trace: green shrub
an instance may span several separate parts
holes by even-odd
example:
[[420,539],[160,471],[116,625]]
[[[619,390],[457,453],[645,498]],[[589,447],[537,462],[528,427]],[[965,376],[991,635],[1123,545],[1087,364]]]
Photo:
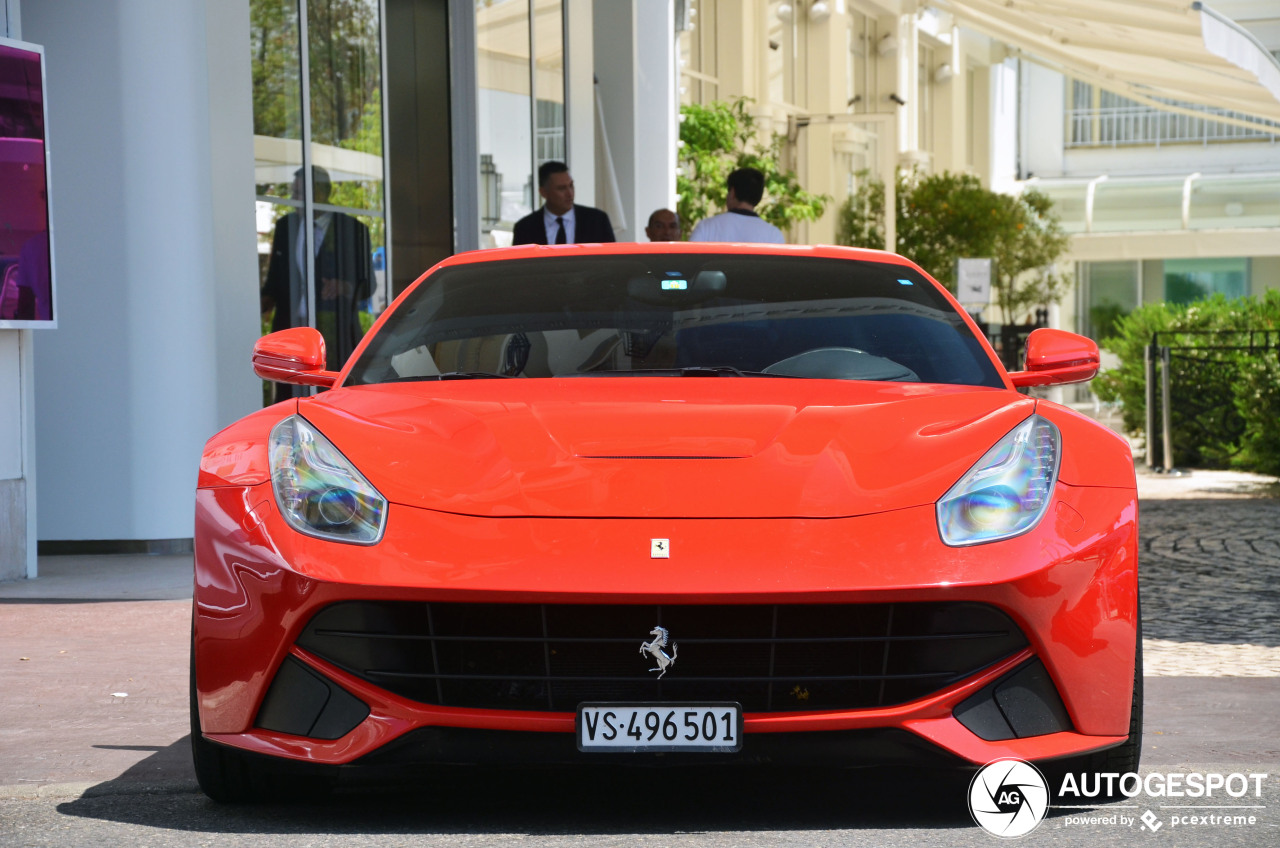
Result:
[[1245,428],[1241,438],[1241,449],[1235,465],[1266,474],[1280,476],[1280,355],[1251,360],[1242,370],[1241,377],[1234,386],[1236,408],[1244,420]]
[[[1101,346],[1119,356],[1121,367],[1102,373],[1092,385],[1101,400],[1120,404],[1125,428],[1134,434],[1145,429],[1146,403],[1144,351],[1159,332],[1159,344],[1173,347],[1170,370],[1172,435],[1175,464],[1199,467],[1231,467],[1273,474],[1280,472],[1280,353],[1274,347],[1280,340],[1280,291],[1268,291],[1264,297],[1229,300],[1219,295],[1187,305],[1168,303],[1147,304],[1116,320],[1113,335],[1103,340]],[[1271,330],[1269,340],[1256,332],[1251,341],[1258,346],[1270,341],[1271,350],[1209,350],[1210,346],[1245,348],[1251,343],[1249,330]]]

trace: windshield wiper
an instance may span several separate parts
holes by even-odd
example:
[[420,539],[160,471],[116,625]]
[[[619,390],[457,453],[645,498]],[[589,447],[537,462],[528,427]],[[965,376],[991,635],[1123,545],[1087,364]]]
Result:
[[429,381],[482,379],[510,379],[511,375],[500,374],[480,371],[453,371],[441,373],[437,375],[412,375],[398,378],[388,382],[406,382]]
[[492,378],[511,379],[513,375],[479,371],[453,371],[449,372],[444,372],[438,375],[437,379],[442,380],[488,379]]
[[755,373],[744,372],[733,366],[721,365],[715,366],[689,366],[677,369],[680,376],[693,377],[708,377],[731,376],[741,377],[746,376],[759,376]]

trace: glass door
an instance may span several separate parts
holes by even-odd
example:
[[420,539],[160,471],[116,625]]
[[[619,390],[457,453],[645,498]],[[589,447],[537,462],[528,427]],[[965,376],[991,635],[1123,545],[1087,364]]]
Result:
[[[381,0],[251,0],[251,39],[254,104],[255,175],[263,333],[298,326],[315,326],[325,338],[329,369],[338,370],[389,300],[382,100],[383,62]],[[277,384],[264,390],[264,401],[278,400],[301,388]]]

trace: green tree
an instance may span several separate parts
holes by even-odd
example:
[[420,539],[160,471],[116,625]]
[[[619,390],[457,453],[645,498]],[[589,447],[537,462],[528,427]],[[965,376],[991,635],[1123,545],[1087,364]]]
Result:
[[[896,179],[896,248],[954,291],[956,259],[989,257],[995,260],[994,295],[1004,323],[1012,323],[1033,308],[1062,300],[1070,281],[1053,269],[1053,263],[1065,253],[1070,241],[1045,194],[1029,190],[1015,197],[985,189],[974,175],[946,173],[926,175],[916,172],[899,172]],[[861,172],[858,189],[842,204],[837,225],[837,241],[842,244],[880,249],[886,245],[883,228],[885,201],[884,184]]]
[[718,101],[705,106],[693,104],[681,107],[680,148],[681,167],[677,177],[678,211],[687,234],[699,220],[725,211],[726,179],[733,170],[745,167],[755,168],[765,175],[765,196],[756,210],[762,219],[786,231],[794,222],[815,220],[823,214],[831,197],[803,190],[795,173],[781,166],[785,135],[775,133],[766,144],[760,141],[754,118],[747,110],[748,98],[739,98],[731,103]]
[[369,105],[380,88],[380,43],[378,3],[374,0],[307,0],[310,80],[310,100],[313,142],[338,146],[357,134]]
[[[311,112],[312,142],[382,155],[380,84],[380,37],[377,0],[307,0],[306,7],[308,30],[310,71],[308,84]],[[252,0],[250,7],[251,70],[253,83],[254,129],[255,135],[298,140],[302,139],[301,112],[302,88],[297,5],[293,0]],[[374,181],[339,199],[336,183],[334,204],[378,210],[382,206],[380,182]],[[289,195],[289,180],[258,187],[258,194]]]
[[254,134],[279,138],[301,139],[301,102],[299,49],[296,4],[285,0],[254,0],[250,6],[251,27],[250,34],[253,96]]

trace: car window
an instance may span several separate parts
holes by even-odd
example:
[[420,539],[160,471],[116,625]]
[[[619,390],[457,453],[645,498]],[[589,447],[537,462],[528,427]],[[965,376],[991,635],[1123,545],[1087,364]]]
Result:
[[685,254],[615,254],[490,261],[442,268],[417,287],[387,319],[355,365],[346,384],[493,376],[531,378],[707,372],[797,378],[847,379],[1004,386],[999,374],[965,321],[931,282],[912,269],[888,263],[794,256]]

